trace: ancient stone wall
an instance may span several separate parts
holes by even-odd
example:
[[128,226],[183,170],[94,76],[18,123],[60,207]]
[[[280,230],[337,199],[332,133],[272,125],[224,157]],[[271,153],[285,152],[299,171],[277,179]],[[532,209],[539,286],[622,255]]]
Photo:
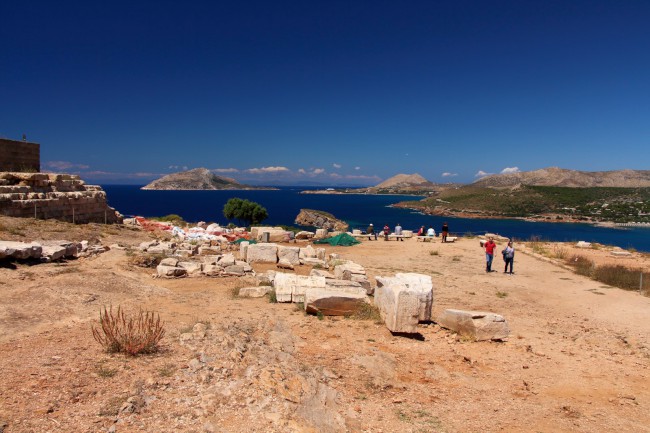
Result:
[[40,172],[40,145],[41,144],[0,138],[0,171]]
[[76,175],[44,173],[0,172],[0,214],[15,217],[30,217],[40,219],[54,219],[71,222],[82,223],[94,222],[101,223],[112,223],[121,222],[121,215],[107,205],[106,194],[100,186],[87,185]]

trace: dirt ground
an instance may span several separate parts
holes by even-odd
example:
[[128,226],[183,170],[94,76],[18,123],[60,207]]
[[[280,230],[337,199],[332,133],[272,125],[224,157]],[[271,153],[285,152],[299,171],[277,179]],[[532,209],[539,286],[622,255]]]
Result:
[[[187,278],[171,280],[151,278],[154,270],[132,266],[130,250],[116,248],[94,257],[47,264],[0,263],[0,432],[483,432],[650,432],[650,298],[635,292],[616,289],[578,275],[553,260],[536,253],[530,245],[516,245],[515,275],[502,274],[500,258],[495,259],[495,272],[487,274],[478,239],[460,239],[454,243],[421,243],[413,239],[402,242],[366,241],[356,246],[326,248],[366,267],[370,277],[412,271],[433,276],[434,285],[434,317],[447,308],[489,311],[505,316],[512,332],[506,342],[471,342],[433,324],[420,324],[420,333],[412,338],[391,334],[383,324],[367,320],[307,316],[292,304],[272,304],[266,299],[244,299],[233,296],[235,289],[253,283],[251,278]],[[103,305],[157,311],[165,322],[166,333],[160,353],[135,357],[105,353],[90,333]],[[121,226],[74,226],[62,223],[0,218],[0,239],[29,241],[43,239],[89,240],[107,245],[133,246],[155,235]],[[637,252],[626,258],[612,257],[608,248],[579,250],[601,261],[650,270],[650,258]],[[547,244],[547,249],[567,248],[562,254],[573,254],[572,245]],[[311,268],[301,266],[296,272],[307,274]],[[260,272],[271,267],[255,267]]]

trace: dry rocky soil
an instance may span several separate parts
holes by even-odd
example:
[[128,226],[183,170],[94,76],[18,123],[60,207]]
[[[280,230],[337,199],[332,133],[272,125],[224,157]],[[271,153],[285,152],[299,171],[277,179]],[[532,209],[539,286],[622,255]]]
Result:
[[[505,316],[512,332],[505,342],[472,342],[433,324],[422,324],[416,337],[393,335],[378,321],[307,316],[294,305],[269,303],[268,298],[242,299],[233,295],[237,288],[253,283],[236,278],[152,279],[153,269],[135,266],[132,250],[115,248],[96,256],[57,263],[0,263],[0,432],[502,432],[650,432],[650,298],[587,279],[556,263],[531,252],[531,246],[516,245],[515,276],[502,273],[500,257],[494,265],[498,272],[486,273],[480,240],[463,238],[452,244],[364,240],[359,246],[326,248],[366,267],[369,276],[390,276],[402,271],[431,275],[434,282],[434,317],[447,308],[489,311]],[[134,357],[106,353],[91,335],[101,308],[108,305],[156,311],[165,322],[166,333],[159,353]],[[134,246],[156,235],[123,226],[82,225],[0,217],[0,239],[27,241],[45,239],[87,240],[105,245]],[[618,258],[605,249],[583,251],[595,259],[650,270],[650,258],[638,253]],[[574,253],[571,245],[547,245]],[[295,272],[308,275],[310,268],[301,266]],[[259,273],[272,268],[268,265],[255,267]]]

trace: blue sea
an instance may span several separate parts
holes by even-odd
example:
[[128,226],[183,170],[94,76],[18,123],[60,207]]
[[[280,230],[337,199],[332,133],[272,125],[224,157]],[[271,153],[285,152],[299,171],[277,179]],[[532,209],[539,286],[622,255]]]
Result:
[[432,226],[438,232],[443,223],[447,221],[452,234],[474,234],[495,233],[518,240],[528,240],[534,237],[542,240],[559,241],[575,241],[582,240],[650,252],[650,227],[620,228],[603,228],[587,224],[530,222],[511,219],[472,219],[431,216],[410,210],[390,207],[393,203],[422,198],[415,196],[393,195],[343,195],[299,194],[310,187],[284,187],[274,191],[159,191],[141,190],[139,185],[103,185],[110,205],[124,215],[149,217],[177,214],[187,221],[217,222],[225,226],[228,222],[223,215],[223,208],[228,199],[236,197],[257,202],[268,210],[269,218],[262,223],[268,225],[294,225],[295,218],[302,208],[326,211],[347,222],[351,227],[365,230],[370,223],[379,228],[387,224],[392,228],[399,222],[403,228],[416,231],[421,226]]

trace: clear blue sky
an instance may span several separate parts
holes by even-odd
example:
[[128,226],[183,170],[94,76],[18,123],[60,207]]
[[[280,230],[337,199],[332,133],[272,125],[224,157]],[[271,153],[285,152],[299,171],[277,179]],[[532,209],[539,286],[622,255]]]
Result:
[[435,182],[471,182],[483,173],[531,170],[551,166],[582,170],[650,169],[650,2],[639,0],[597,1],[334,1],[87,1],[35,2],[27,0],[0,4],[0,137],[40,142],[43,170],[78,173],[89,182],[142,184],[154,178],[186,168],[205,167],[247,183],[273,184],[373,185],[398,173],[418,173]]

